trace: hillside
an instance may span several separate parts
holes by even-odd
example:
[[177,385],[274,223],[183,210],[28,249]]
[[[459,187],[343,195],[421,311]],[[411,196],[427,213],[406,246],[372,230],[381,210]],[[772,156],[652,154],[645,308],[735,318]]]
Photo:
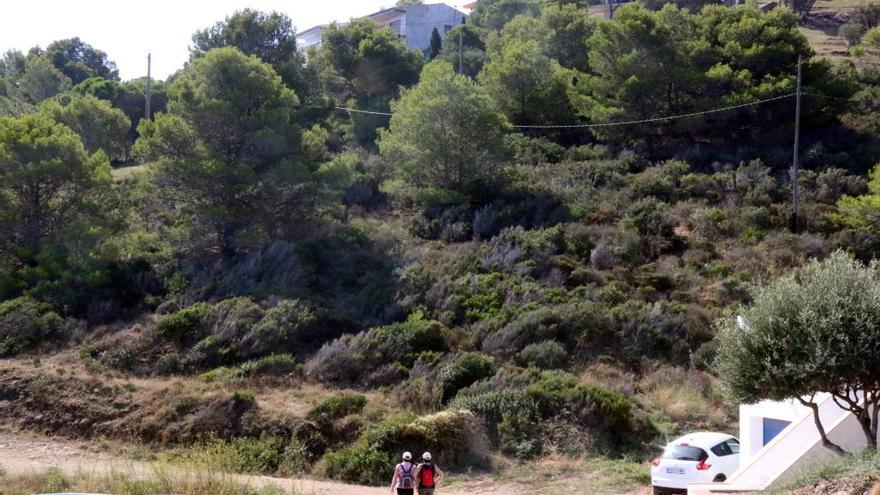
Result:
[[[165,83],[155,84],[154,119],[144,119],[143,80],[123,82],[105,53],[76,38],[5,56],[16,68],[0,78],[22,104],[0,97],[0,104],[37,112],[0,121],[0,427],[46,437],[50,445],[91,445],[111,462],[152,461],[234,475],[333,480],[335,487],[383,486],[402,451],[432,452],[461,493],[642,494],[650,482],[647,462],[674,436],[697,429],[736,433],[736,400],[717,365],[723,330],[770,284],[834,253],[867,263],[880,249],[880,80],[876,68],[880,30],[864,7],[858,51],[839,54],[836,23],[854,20],[776,9],[642,2],[621,7],[612,20],[599,20],[572,1],[482,0],[467,24],[455,27],[427,54],[414,49],[391,30],[364,19],[326,27],[320,50],[299,51],[291,18],[244,9],[193,36],[192,60]],[[37,480],[7,472],[21,491],[48,489],[52,476],[63,478],[59,489],[117,489],[102,475],[79,478],[67,467]],[[796,183],[790,176],[796,99],[802,101]],[[202,495],[196,488],[165,484],[156,489]]]

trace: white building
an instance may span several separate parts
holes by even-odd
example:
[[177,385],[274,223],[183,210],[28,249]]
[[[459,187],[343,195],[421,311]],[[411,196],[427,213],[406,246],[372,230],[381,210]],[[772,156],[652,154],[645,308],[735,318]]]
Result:
[[[800,472],[822,460],[835,457],[834,453],[822,445],[812,411],[795,400],[777,402],[767,401],[752,405],[740,405],[740,438],[741,448],[740,467],[725,483],[703,484],[691,484],[688,488],[689,495],[708,495],[726,493],[745,493],[765,490],[773,484],[789,480]],[[837,405],[830,394],[824,394],[816,398],[822,423],[830,439],[848,452],[857,452],[867,447],[866,438],[855,416]]]
[[[465,22],[467,16],[463,11],[443,3],[418,5],[390,8],[365,16],[369,19],[384,27],[389,27],[411,47],[426,53],[429,49],[433,30],[436,29],[441,37],[456,26]],[[319,25],[301,32],[297,34],[297,43],[301,50],[311,47],[320,47],[322,40],[322,31],[327,25]]]

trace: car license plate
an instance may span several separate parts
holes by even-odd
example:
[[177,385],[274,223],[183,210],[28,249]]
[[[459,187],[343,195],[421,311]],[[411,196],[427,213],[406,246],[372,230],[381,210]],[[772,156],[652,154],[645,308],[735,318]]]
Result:
[[665,471],[669,474],[685,475],[685,469],[682,467],[667,467]]

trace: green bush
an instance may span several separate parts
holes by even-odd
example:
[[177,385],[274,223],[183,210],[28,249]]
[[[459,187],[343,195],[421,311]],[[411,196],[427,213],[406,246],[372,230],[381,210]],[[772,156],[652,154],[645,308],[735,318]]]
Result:
[[324,474],[331,478],[353,483],[379,485],[386,483],[390,468],[394,466],[402,452],[407,450],[415,452],[430,451],[439,465],[452,470],[485,467],[489,461],[486,449],[487,443],[485,433],[473,413],[463,411],[446,411],[427,416],[418,417],[406,414],[389,418],[366,431],[358,440],[356,444],[324,457]]
[[564,367],[568,359],[568,353],[564,347],[558,342],[552,340],[548,340],[543,342],[527,345],[517,356],[517,361],[522,365],[528,367],[535,367],[543,369],[555,369]]
[[321,329],[317,324],[317,317],[314,311],[299,300],[284,300],[267,311],[260,321],[246,332],[238,345],[241,354],[247,356],[257,356],[280,350],[295,352],[319,338]]
[[169,315],[165,316],[156,323],[154,330],[160,336],[173,341],[179,341],[192,336],[193,332],[201,326],[210,309],[210,305],[206,303],[200,302]]
[[538,417],[538,404],[522,390],[508,389],[503,389],[474,394],[460,394],[449,404],[448,409],[453,410],[461,409],[470,411],[483,421],[493,441],[497,443],[499,439],[499,425],[506,416],[521,414],[525,416]]
[[308,419],[321,423],[328,423],[344,417],[362,412],[367,403],[367,397],[357,394],[343,394],[331,397],[309,411],[307,415]]
[[270,355],[254,360],[243,363],[238,369],[241,374],[246,377],[251,377],[263,375],[273,375],[277,376],[290,374],[296,372],[298,368],[295,358],[289,354],[270,354]]
[[414,314],[407,321],[373,329],[354,335],[346,335],[322,347],[306,364],[306,370],[309,375],[327,382],[346,383],[357,383],[369,385],[385,385],[398,381],[406,375],[419,356],[424,353],[446,351],[448,347],[445,336],[445,327],[439,322],[423,319],[422,314]]
[[566,411],[573,414],[588,426],[593,426],[609,432],[630,431],[632,424],[632,412],[633,406],[630,400],[618,392],[593,385],[585,385],[572,375],[559,371],[546,371],[541,373],[539,379],[527,387],[526,394],[535,401],[543,417],[554,417]]
[[455,397],[458,391],[478,381],[489,378],[494,375],[496,370],[493,358],[485,354],[474,352],[467,352],[456,355],[452,361],[440,373],[438,378],[440,383],[442,404],[446,404]]
[[35,348],[47,341],[66,338],[71,330],[71,324],[52,310],[48,304],[38,302],[25,296],[0,303],[0,357],[10,357]]

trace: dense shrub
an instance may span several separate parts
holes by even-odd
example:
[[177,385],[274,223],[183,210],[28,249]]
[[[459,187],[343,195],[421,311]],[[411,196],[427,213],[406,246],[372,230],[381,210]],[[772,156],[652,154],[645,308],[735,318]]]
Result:
[[455,397],[458,391],[478,381],[492,377],[496,371],[493,358],[481,353],[467,352],[456,355],[453,359],[440,373],[438,379],[441,390],[441,402],[445,404]]
[[546,369],[554,369],[564,367],[568,358],[568,354],[564,347],[558,342],[552,340],[549,340],[538,343],[530,344],[523,348],[517,356],[517,361],[524,366]]
[[410,415],[403,415],[392,417],[367,430],[355,445],[324,457],[324,472],[329,477],[349,482],[377,485],[386,483],[390,466],[394,465],[403,451],[407,450],[415,452],[431,451],[437,463],[451,470],[485,467],[489,461],[486,449],[487,445],[485,433],[472,413],[465,411],[444,411],[433,415],[417,417]]
[[333,396],[329,398],[309,411],[307,415],[308,418],[319,423],[327,423],[354,414],[358,414],[363,410],[367,403],[367,397],[357,394],[343,394],[341,395]]
[[0,357],[9,357],[34,348],[47,341],[65,338],[72,329],[72,325],[52,310],[49,305],[41,303],[29,298],[24,297],[0,303]]
[[493,441],[497,443],[499,439],[498,425],[507,417],[520,414],[532,417],[538,417],[538,404],[522,390],[502,389],[473,394],[460,394],[449,404],[448,409],[453,410],[463,409],[471,412],[483,421],[486,426]]
[[573,345],[581,343],[603,344],[610,335],[611,323],[606,309],[601,305],[589,302],[577,304],[567,304],[555,306],[546,306],[526,312],[500,329],[493,332],[484,339],[481,347],[486,353],[513,356],[530,344],[551,340],[555,340]]
[[302,353],[317,340],[321,338],[317,315],[313,310],[298,300],[284,300],[268,310],[259,322],[246,332],[241,339],[239,346],[242,355],[249,356],[257,356],[270,352],[280,350]]
[[167,339],[179,341],[192,336],[191,334],[201,326],[211,307],[206,303],[197,303],[193,305],[166,316],[159,320],[154,327],[154,331],[159,335]]
[[539,379],[527,387],[526,395],[536,402],[539,410],[544,417],[554,417],[566,411],[574,414],[587,426],[597,427],[607,432],[618,432],[630,430],[632,425],[632,403],[620,393],[593,385],[585,385],[569,374],[558,371],[546,371],[540,374]]
[[346,335],[324,346],[306,363],[306,370],[309,375],[328,382],[345,383],[358,383],[369,386],[387,384],[401,378],[414,363],[421,353],[444,351],[448,349],[445,337],[445,327],[438,322],[426,320],[419,314],[414,314],[407,321],[373,329],[354,335]]

